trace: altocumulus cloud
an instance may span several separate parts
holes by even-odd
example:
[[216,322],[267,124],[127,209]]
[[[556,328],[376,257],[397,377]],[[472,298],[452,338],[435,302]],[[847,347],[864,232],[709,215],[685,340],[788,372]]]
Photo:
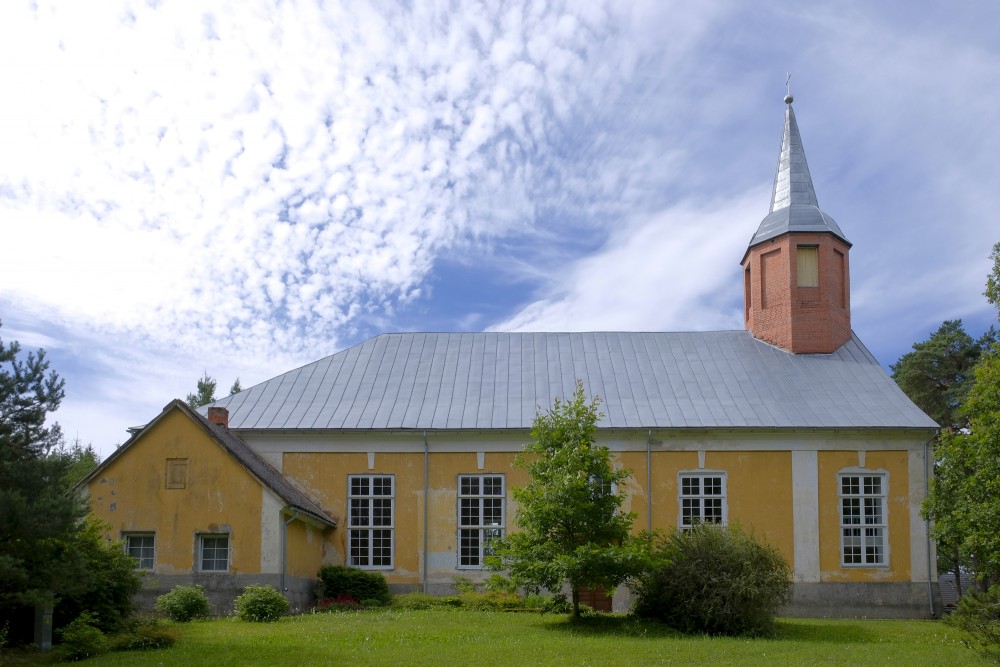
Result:
[[0,218],[4,245],[0,269],[0,337],[48,347],[71,390],[58,416],[68,430],[102,447],[121,438],[123,426],[150,417],[170,398],[188,392],[204,368],[226,386],[238,374],[245,386],[386,329],[700,329],[741,327],[739,259],[766,206],[780,128],[783,73],[792,70],[799,120],[821,204],[855,244],[851,262],[854,327],[882,362],[891,362],[945,318],[964,317],[975,331],[996,317],[980,295],[996,227],[985,222],[1000,205],[994,169],[1000,141],[992,113],[1000,102],[996,8],[985,3],[929,6],[916,13],[904,2],[790,6],[733,2],[364,2],[117,0],[86,2],[0,2],[0,75],[6,94],[0,109]]
[[580,120],[576,110],[593,106],[641,61],[634,48],[615,48],[614,36],[636,18],[595,2],[566,7],[465,4],[459,9],[435,3],[375,9],[363,3],[107,3],[96,6],[68,3],[9,9],[2,58],[18,63],[12,88],[20,91],[3,129],[0,185],[5,215],[18,221],[11,244],[23,248],[44,237],[47,253],[18,255],[0,269],[7,297],[48,310],[50,318],[79,321],[191,352],[217,346],[252,356],[279,350],[291,354],[333,349],[341,338],[420,296],[422,283],[438,257],[508,233],[531,239],[541,211],[558,209],[567,220],[593,211],[623,187],[601,161],[565,162],[560,154]]

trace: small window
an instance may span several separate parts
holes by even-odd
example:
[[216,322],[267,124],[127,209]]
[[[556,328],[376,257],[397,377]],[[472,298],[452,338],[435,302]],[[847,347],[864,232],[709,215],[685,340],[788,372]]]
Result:
[[136,569],[148,570],[152,570],[154,565],[155,543],[155,538],[154,533],[127,533],[123,535],[125,552],[136,561]]
[[182,459],[166,459],[166,489],[186,489],[188,459],[184,458]]
[[680,473],[679,478],[679,503],[680,513],[678,525],[685,530],[699,524],[728,524],[728,512],[726,492],[726,475],[718,473]]
[[840,474],[840,490],[842,565],[847,566],[883,566],[887,564],[887,521],[886,514],[887,482],[885,474]]
[[229,535],[199,535],[199,570],[205,572],[227,572],[229,568],[230,540]]
[[797,262],[797,283],[799,287],[819,287],[818,262],[818,246],[798,246],[796,250]]
[[459,568],[481,568],[486,557],[491,554],[490,547],[492,540],[503,536],[504,522],[505,487],[503,475],[461,475],[459,479],[458,531],[459,551]]

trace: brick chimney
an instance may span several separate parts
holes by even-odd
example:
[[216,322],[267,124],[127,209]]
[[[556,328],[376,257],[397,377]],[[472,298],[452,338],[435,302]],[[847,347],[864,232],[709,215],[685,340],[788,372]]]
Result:
[[225,431],[229,431],[229,414],[227,408],[223,407],[209,407],[208,409],[207,418],[211,423],[220,426]]

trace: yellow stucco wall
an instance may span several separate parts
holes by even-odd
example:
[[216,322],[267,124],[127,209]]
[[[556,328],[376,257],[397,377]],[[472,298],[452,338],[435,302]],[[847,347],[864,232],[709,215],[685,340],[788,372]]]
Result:
[[[727,487],[728,519],[730,523],[737,523],[776,548],[791,562],[793,558],[792,474],[791,453],[786,451],[706,451],[704,457],[704,469],[699,468],[698,452],[672,452],[654,451],[651,456],[652,478],[653,530],[669,531],[676,528],[679,516],[678,493],[678,476],[680,472],[716,471],[726,473]],[[624,453],[620,458],[633,473],[636,494],[631,501],[632,510],[638,514],[635,525],[640,530],[649,525],[645,498],[646,472],[645,453]]]
[[288,549],[287,575],[309,578],[316,578],[317,573],[323,562],[325,535],[326,531],[319,527],[297,519],[289,524],[287,529]]
[[[395,476],[394,567],[384,572],[387,579],[392,584],[419,584],[422,580],[421,562],[424,550],[424,453],[377,452],[374,456],[373,467],[369,470],[369,454],[324,452],[320,453],[285,453],[282,460],[282,472],[306,490],[338,520],[339,529],[327,535],[332,551],[328,548],[326,562],[345,563],[347,548],[348,522],[346,513],[347,481],[350,475],[391,475]],[[473,452],[450,453],[434,452],[430,457],[428,484],[430,499],[428,514],[431,523],[426,550],[432,554],[455,554],[457,537],[457,479],[462,474],[501,474],[505,476],[508,502],[507,529],[512,528],[513,508],[510,492],[511,485],[523,485],[527,479],[526,473],[511,466],[515,454],[504,452],[486,452],[483,456],[483,468],[479,469],[477,454]]]
[[906,451],[866,452],[863,470],[888,473],[887,517],[888,541],[888,562],[886,566],[873,567],[841,566],[840,505],[838,491],[838,473],[845,469],[860,469],[859,452],[841,451],[818,452],[818,477],[821,580],[853,582],[876,581],[910,581],[910,530],[908,456]]
[[[155,531],[155,573],[178,574],[198,571],[195,554],[198,533],[230,533],[230,573],[255,573],[260,571],[262,486],[248,473],[198,425],[178,410],[166,414],[121,455],[107,465],[87,486],[91,511],[112,526],[111,536],[118,540],[123,532]],[[166,489],[166,459],[188,459],[186,487],[182,489]]]
[[[156,573],[183,574],[197,572],[196,547],[198,533],[226,533],[231,535],[230,573],[280,573],[281,502],[235,461],[200,425],[180,410],[168,411],[121,455],[110,461],[87,486],[93,512],[112,526],[111,536],[118,538],[124,532],[156,531]],[[822,450],[817,453],[816,486],[818,505],[819,580],[823,581],[910,581],[910,512],[907,450],[854,451]],[[420,585],[424,575],[424,452],[412,443],[392,444],[382,438],[346,443],[354,451],[337,451],[338,442],[330,442],[327,451],[285,451],[277,455],[283,474],[305,491],[339,522],[333,530],[296,519],[287,526],[287,574],[311,579],[323,563],[344,563],[347,551],[348,521],[346,510],[349,475],[394,475],[395,483],[393,568],[384,572],[391,584]],[[646,529],[652,508],[652,528],[670,532],[678,521],[678,473],[719,470],[726,475],[728,520],[753,531],[792,562],[796,546],[793,492],[793,459],[791,451],[726,448],[680,451],[652,450],[651,489],[647,490],[647,455],[634,442],[613,442],[615,464],[630,470],[633,478],[622,487],[629,494],[624,509],[636,513],[635,531]],[[457,568],[457,494],[459,474],[503,474],[506,484],[506,530],[516,530],[513,488],[528,483],[527,473],[512,466],[516,455],[510,441],[466,441],[455,438],[439,442],[445,451],[430,451],[427,544],[429,582],[450,582],[455,575],[479,577],[477,571]],[[867,470],[887,472],[888,564],[884,567],[841,567],[840,536],[837,472],[862,466]],[[166,460],[187,459],[187,481],[184,489],[166,489]]]

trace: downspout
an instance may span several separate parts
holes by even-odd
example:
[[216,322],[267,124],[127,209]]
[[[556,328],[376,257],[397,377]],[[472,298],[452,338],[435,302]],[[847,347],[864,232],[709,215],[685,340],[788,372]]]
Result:
[[429,487],[429,448],[426,431],[423,432],[424,446],[424,486],[423,495],[424,495],[423,510],[423,592],[428,593],[428,561],[429,551],[428,547]]
[[[932,572],[932,546],[930,532],[931,527],[929,519],[925,519],[926,544],[927,552],[928,596],[930,614],[933,619],[936,614],[933,597]],[[925,470],[924,471],[925,493],[930,493],[930,466],[929,449],[930,443],[938,436],[936,435],[924,443]]]
[[286,581],[287,577],[287,559],[288,525],[297,519],[299,514],[298,510],[293,510],[292,516],[288,520],[283,522],[282,533],[282,558],[281,591],[287,594],[288,589]]
[[652,533],[652,515],[653,509],[652,502],[651,471],[651,441],[652,443],[651,428],[648,432],[646,458],[646,468],[647,510],[647,528],[648,532]]

